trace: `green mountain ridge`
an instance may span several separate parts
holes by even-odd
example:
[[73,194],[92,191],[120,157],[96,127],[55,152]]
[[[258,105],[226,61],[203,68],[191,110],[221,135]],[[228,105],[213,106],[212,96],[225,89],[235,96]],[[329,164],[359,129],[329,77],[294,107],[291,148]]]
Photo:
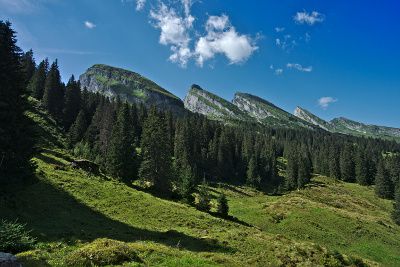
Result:
[[170,110],[181,115],[186,110],[204,115],[211,119],[221,121],[225,123],[236,124],[243,122],[257,123],[271,127],[297,128],[297,127],[313,129],[318,128],[331,132],[357,136],[362,136],[387,139],[400,141],[400,129],[396,128],[366,124],[341,117],[327,122],[303,108],[297,107],[293,115],[268,101],[257,96],[247,93],[237,92],[231,102],[196,85],[191,86],[183,101],[178,97],[147,78],[135,72],[102,64],[95,64],[79,77],[81,87],[93,92],[98,92],[109,97],[118,97],[132,103],[142,103],[148,106],[154,105],[162,109]]
[[357,136],[361,136],[394,140],[400,141],[400,129],[391,127],[383,126],[372,125],[366,124],[345,118],[343,117],[335,118],[328,122],[322,119],[303,108],[297,107],[294,113],[297,117],[301,119],[324,129],[331,132]]
[[93,92],[98,92],[109,97],[118,97],[131,103],[142,103],[148,106],[155,105],[164,109],[170,109],[177,112],[182,112],[184,109],[182,100],[152,81],[135,72],[123,69],[102,64],[96,64],[89,68],[84,74],[80,75],[79,82],[80,80],[81,87]]

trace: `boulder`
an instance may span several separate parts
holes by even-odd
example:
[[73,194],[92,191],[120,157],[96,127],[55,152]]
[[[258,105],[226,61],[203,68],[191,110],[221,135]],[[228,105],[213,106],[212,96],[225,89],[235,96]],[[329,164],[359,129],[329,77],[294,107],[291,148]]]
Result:
[[82,159],[78,160],[75,160],[71,162],[71,167],[77,169],[81,169],[88,172],[92,174],[98,175],[100,174],[99,165],[95,163],[88,160]]
[[22,267],[22,265],[18,262],[16,257],[14,255],[7,253],[0,252],[0,267]]

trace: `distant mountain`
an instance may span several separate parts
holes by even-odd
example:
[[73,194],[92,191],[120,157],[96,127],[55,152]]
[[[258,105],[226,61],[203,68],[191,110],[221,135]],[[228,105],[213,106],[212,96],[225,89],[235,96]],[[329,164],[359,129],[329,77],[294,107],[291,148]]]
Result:
[[80,83],[82,88],[86,87],[89,91],[98,92],[109,97],[114,97],[118,96],[123,100],[133,103],[142,103],[148,106],[154,105],[163,109],[169,109],[176,112],[180,112],[184,111],[184,106],[182,100],[168,91],[158,85],[152,81],[144,77],[137,73],[119,68],[101,64],[96,64],[91,67],[83,74],[79,77]]
[[297,117],[302,119],[319,127],[328,131],[333,132],[340,133],[357,136],[362,136],[396,140],[400,141],[400,128],[395,128],[382,126],[372,125],[365,124],[341,117],[340,118],[336,118],[328,122],[320,118],[308,111],[302,108],[297,107],[294,113]]
[[329,131],[333,131],[333,126],[328,122],[320,118],[308,111],[300,107],[297,107],[294,112],[294,115],[299,118],[307,122],[317,126],[325,130]]
[[270,102],[261,98],[250,94],[237,92],[234,97],[232,102],[241,110],[257,120],[259,122],[265,125],[275,126],[280,127],[287,127],[291,128],[296,127],[312,127],[309,124],[280,108],[276,106]]
[[184,104],[185,108],[195,113],[199,113],[205,115],[211,119],[223,121],[250,121],[254,119],[242,111],[236,106],[230,102],[218,96],[203,89],[197,85],[192,85],[189,91],[184,100]]

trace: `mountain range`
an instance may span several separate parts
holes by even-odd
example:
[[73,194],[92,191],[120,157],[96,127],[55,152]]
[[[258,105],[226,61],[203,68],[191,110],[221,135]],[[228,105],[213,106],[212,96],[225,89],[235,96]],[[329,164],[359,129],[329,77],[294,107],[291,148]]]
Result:
[[132,103],[142,103],[147,106],[154,105],[162,109],[168,109],[178,114],[182,114],[186,111],[202,114],[213,120],[217,120],[229,124],[237,124],[241,122],[249,122],[258,123],[269,127],[304,128],[314,129],[319,128],[330,132],[358,136],[388,139],[400,141],[400,128],[372,125],[366,124],[341,117],[327,122],[303,108],[297,107],[293,114],[286,111],[266,100],[252,94],[236,92],[232,101],[226,100],[202,88],[198,85],[192,85],[183,101],[181,99],[152,81],[135,72],[101,64],[95,64],[79,77],[81,87],[93,92],[98,92],[110,97],[118,97]]

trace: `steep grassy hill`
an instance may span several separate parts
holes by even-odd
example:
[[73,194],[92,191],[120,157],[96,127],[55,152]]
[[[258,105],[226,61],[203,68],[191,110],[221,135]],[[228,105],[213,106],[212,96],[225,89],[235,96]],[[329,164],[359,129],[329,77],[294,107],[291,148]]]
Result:
[[103,264],[130,266],[362,266],[362,264],[392,266],[400,266],[400,227],[393,224],[389,217],[391,202],[374,197],[372,189],[353,184],[336,183],[326,178],[317,177],[307,189],[281,196],[267,196],[260,192],[244,187],[235,187],[227,185],[214,185],[209,188],[215,197],[219,191],[224,191],[228,196],[231,214],[238,219],[224,219],[197,210],[191,206],[151,195],[132,185],[127,185],[104,175],[96,176],[70,167],[71,155],[61,147],[64,139],[52,120],[45,119],[46,114],[36,106],[29,115],[38,123],[38,130],[44,136],[53,137],[51,142],[41,142],[42,149],[33,160],[37,165],[36,179],[23,188],[16,188],[8,194],[0,196],[0,218],[26,223],[38,241],[36,249],[18,254],[18,258],[27,266],[76,266],[87,263],[88,259]]

